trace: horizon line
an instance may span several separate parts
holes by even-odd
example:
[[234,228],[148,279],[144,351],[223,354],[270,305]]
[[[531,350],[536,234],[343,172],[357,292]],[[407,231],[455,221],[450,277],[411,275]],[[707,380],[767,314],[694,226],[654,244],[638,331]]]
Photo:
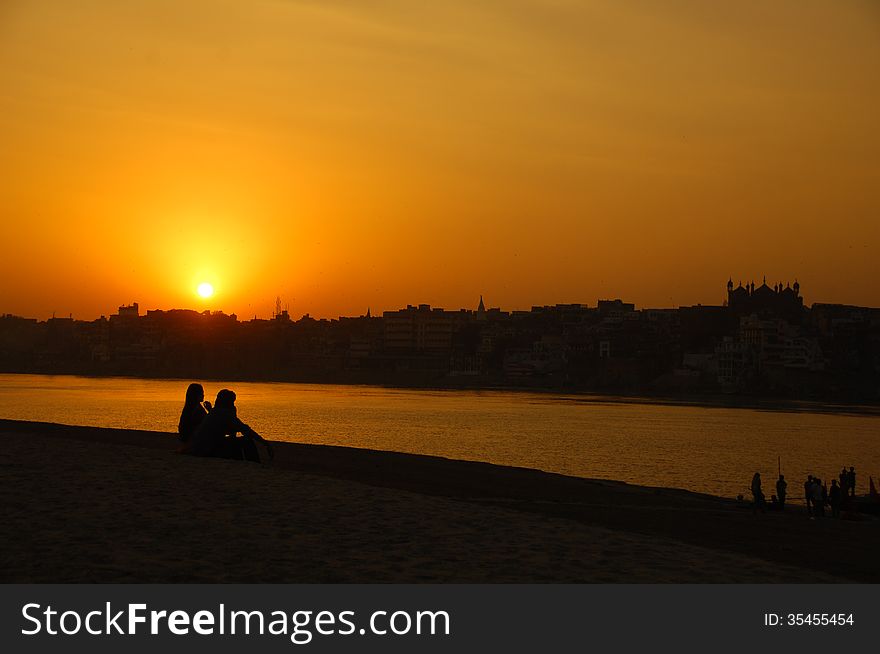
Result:
[[[386,309],[373,313],[370,306],[365,313],[358,315],[316,316],[307,311],[298,318],[291,317],[288,309],[284,309],[281,313],[274,313],[269,317],[259,317],[256,313],[251,317],[242,317],[236,312],[227,313],[222,309],[196,309],[185,307],[159,308],[147,309],[144,313],[140,313],[140,303],[135,301],[130,304],[119,305],[116,313],[102,314],[94,318],[75,318],[72,312],[65,316],[56,316],[54,311],[52,316],[44,319],[7,312],[0,313],[0,318],[15,318],[45,322],[49,320],[70,320],[88,322],[120,316],[119,309],[139,307],[137,317],[145,317],[151,312],[170,312],[174,311],[191,312],[200,315],[221,315],[233,317],[240,322],[250,322],[256,320],[265,320],[270,321],[286,313],[289,319],[294,322],[307,318],[315,320],[329,320],[365,318],[369,312],[371,318],[378,318],[387,313],[427,307],[431,310],[437,310],[456,313],[461,312],[478,313],[479,309],[463,307],[451,309],[426,303],[409,304],[395,309]],[[633,311],[675,311],[684,308],[701,307],[727,308],[727,301],[717,304],[682,304],[670,306],[639,307],[634,303],[618,298],[598,298],[595,304],[580,302],[562,302],[551,304],[533,304],[527,309],[518,308],[504,309],[500,307],[486,307],[484,312],[497,311],[504,313],[530,313],[536,309],[568,307],[577,307],[598,310],[600,302],[619,302],[626,305],[633,305]],[[817,305],[848,306],[866,309],[880,309],[880,307],[834,302],[823,302],[817,301],[808,305],[804,302],[803,307],[808,310]]]

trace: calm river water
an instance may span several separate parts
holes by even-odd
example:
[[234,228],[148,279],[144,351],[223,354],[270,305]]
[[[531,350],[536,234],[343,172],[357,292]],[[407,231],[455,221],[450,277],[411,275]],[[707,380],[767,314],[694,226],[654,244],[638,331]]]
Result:
[[[700,407],[617,401],[613,398],[493,391],[451,391],[405,390],[358,386],[228,382],[202,382],[210,399],[224,386],[237,391],[239,416],[266,438],[426,454],[533,468],[583,477],[616,479],[639,484],[675,487],[726,496],[747,495],[752,473],[760,471],[769,498],[780,455],[792,499],[800,498],[802,481],[808,472],[830,481],[844,465],[857,467],[859,493],[867,491],[868,475],[880,475],[880,416],[832,413]],[[68,376],[0,375],[0,417],[119,428],[175,431],[187,381],[116,378],[99,379]]]

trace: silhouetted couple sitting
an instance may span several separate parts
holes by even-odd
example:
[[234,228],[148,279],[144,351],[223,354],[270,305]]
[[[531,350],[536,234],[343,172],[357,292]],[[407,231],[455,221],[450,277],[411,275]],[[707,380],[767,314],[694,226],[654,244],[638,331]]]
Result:
[[270,443],[238,418],[235,403],[236,395],[232,390],[222,389],[217,395],[214,406],[204,400],[204,388],[199,384],[193,383],[188,388],[178,427],[180,439],[184,443],[183,452],[199,456],[217,457],[260,462],[260,456],[255,442],[259,442],[265,446],[270,459],[275,458]]

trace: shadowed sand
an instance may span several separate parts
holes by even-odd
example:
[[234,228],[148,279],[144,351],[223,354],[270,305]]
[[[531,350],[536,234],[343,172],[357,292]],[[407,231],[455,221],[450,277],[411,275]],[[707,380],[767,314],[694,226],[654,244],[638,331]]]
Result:
[[175,455],[176,439],[165,433],[78,427],[0,420],[0,483],[2,487],[2,582],[783,582],[880,581],[877,559],[880,521],[807,521],[802,509],[756,516],[734,502],[688,492],[574,478],[531,470],[421,456],[337,447],[276,443],[276,460],[271,466]]

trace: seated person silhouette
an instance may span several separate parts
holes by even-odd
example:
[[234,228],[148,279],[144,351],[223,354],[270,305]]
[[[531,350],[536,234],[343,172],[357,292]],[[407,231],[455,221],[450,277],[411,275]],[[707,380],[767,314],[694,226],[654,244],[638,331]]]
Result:
[[[234,404],[236,396],[232,390],[224,389],[218,393],[214,407],[204,418],[195,433],[193,439],[192,453],[198,456],[207,456],[247,460],[259,462],[260,458],[255,443],[259,442],[266,446],[269,459],[275,458],[270,443],[238,418],[236,408]],[[242,434],[242,438],[237,437],[238,432]]]
[[179,440],[184,443],[191,443],[194,434],[205,417],[211,409],[211,402],[204,402],[204,390],[201,384],[195,383],[191,383],[187,389],[185,399],[185,403],[180,418],[178,426]]

